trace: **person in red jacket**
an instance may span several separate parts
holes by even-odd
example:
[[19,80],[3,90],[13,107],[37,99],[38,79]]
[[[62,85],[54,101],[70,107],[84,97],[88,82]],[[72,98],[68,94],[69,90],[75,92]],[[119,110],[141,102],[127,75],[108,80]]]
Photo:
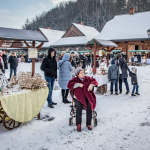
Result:
[[69,81],[68,86],[67,84],[68,89],[72,90],[74,94],[73,95],[73,99],[75,103],[76,107],[76,119],[77,131],[81,132],[82,109],[84,108],[86,111],[86,124],[89,130],[92,130],[91,122],[92,120],[92,111],[95,109],[96,105],[96,97],[94,93],[93,88],[94,86],[98,86],[98,85],[97,81],[93,78],[87,77],[89,76],[84,76],[84,70],[80,67],[76,69],[75,72],[76,77],[75,77]]

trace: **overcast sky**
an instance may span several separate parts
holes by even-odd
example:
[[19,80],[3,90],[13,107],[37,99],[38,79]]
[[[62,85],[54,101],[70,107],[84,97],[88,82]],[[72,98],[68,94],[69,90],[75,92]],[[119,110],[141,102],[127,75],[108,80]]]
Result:
[[59,3],[63,1],[71,1],[69,0],[0,0],[0,27],[16,28],[21,29],[22,26],[25,22],[28,17],[30,20],[36,16],[36,14],[40,14],[44,11],[47,11],[54,7]]

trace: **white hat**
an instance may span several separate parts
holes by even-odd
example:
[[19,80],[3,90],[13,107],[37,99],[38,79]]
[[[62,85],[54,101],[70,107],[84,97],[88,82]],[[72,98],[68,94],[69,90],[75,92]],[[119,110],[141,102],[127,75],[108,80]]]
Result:
[[0,49],[0,54],[3,53],[2,49],[1,51]]

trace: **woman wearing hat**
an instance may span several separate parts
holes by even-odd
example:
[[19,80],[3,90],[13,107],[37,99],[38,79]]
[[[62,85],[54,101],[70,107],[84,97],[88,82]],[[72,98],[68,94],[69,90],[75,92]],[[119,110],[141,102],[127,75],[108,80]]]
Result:
[[86,125],[90,131],[91,130],[92,130],[91,122],[92,118],[92,111],[95,109],[96,105],[96,97],[93,91],[93,87],[98,85],[97,81],[93,78],[87,77],[89,76],[84,76],[84,70],[80,67],[76,69],[75,72],[76,77],[70,80],[67,86],[69,89],[73,91],[74,95],[73,94],[73,99],[76,105],[76,119],[77,131],[79,132],[81,131],[82,113],[82,111],[83,107],[86,111]]

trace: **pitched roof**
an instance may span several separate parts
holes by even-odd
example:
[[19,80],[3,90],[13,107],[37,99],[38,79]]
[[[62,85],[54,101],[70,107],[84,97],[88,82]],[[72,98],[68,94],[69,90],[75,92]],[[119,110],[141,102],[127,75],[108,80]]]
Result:
[[78,36],[76,37],[70,37],[62,38],[55,42],[51,45],[52,47],[65,46],[73,46],[82,45],[86,45],[88,41],[86,37],[84,36]]
[[98,31],[93,27],[83,25],[79,24],[73,23],[74,26],[87,37],[88,41],[89,41],[94,37],[99,34],[99,31]]
[[39,29],[48,40],[50,42],[44,43],[45,44],[41,47],[50,47],[50,45],[58,40],[64,35],[65,31],[52,30],[50,29],[39,28]]
[[28,30],[16,29],[8,28],[0,27],[0,38],[8,40],[16,40],[35,41],[44,42],[48,42],[48,41],[40,32],[36,31]]
[[136,40],[140,40],[145,39],[150,40],[150,38],[148,38],[147,31],[150,27],[150,11],[146,12],[136,13],[132,15],[128,14],[115,16],[113,19],[107,22],[100,34],[95,37],[95,39],[111,40],[114,41],[123,41]]

